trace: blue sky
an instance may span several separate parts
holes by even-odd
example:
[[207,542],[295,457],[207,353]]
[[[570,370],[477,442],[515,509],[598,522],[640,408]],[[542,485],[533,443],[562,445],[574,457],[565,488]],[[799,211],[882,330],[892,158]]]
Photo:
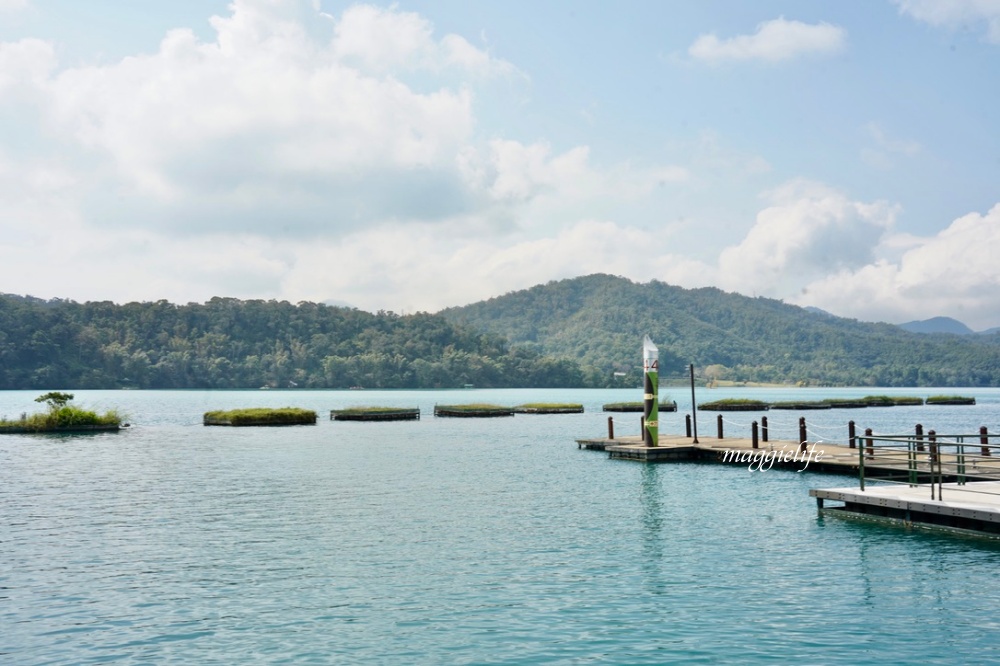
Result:
[[353,4],[325,0],[139,1],[0,0],[0,291],[47,298],[200,301],[216,296],[325,301],[406,313],[465,304],[544,282],[597,272],[772,297],[858,319],[900,322],[947,314],[981,330],[1000,322],[1000,0],[922,0],[819,2],[413,2]]

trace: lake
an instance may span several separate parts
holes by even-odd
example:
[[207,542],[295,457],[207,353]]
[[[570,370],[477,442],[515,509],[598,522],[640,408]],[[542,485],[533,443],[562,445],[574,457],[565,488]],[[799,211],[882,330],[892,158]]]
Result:
[[[13,664],[166,663],[564,664],[573,663],[982,663],[1000,661],[1000,542],[820,517],[808,489],[856,484],[854,477],[695,463],[645,465],[577,449],[574,439],[606,433],[604,403],[642,399],[640,390],[310,391],[75,391],[77,403],[92,408],[120,408],[135,425],[119,433],[72,436],[0,436],[0,662]],[[950,393],[976,396],[977,406],[935,406],[768,413],[773,438],[796,438],[798,415],[828,441],[845,441],[848,419],[881,433],[912,432],[915,422],[947,435],[1000,430],[999,389],[698,389],[698,402],[732,396],[775,400]],[[211,428],[200,425],[203,411],[252,406],[297,406],[319,411],[318,425],[284,428]],[[433,404],[487,402],[511,405],[538,401],[584,403],[585,414],[482,419],[433,418]],[[422,421],[383,423],[331,422],[328,410],[359,405],[420,406]],[[0,391],[0,417],[38,410],[36,391]],[[661,432],[682,433],[690,389],[661,388],[681,409],[661,417]],[[726,413],[726,431],[746,438],[754,413]],[[639,434],[639,414],[615,414],[617,434]],[[699,434],[715,436],[715,413],[699,413]]]

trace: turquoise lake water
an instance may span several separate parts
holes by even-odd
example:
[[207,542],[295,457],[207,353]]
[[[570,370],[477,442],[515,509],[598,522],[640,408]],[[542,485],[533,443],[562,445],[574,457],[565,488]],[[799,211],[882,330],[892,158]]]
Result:
[[[808,489],[855,484],[853,477],[694,463],[646,465],[579,450],[573,440],[606,432],[602,403],[641,398],[634,390],[384,391],[76,391],[78,404],[126,410],[134,426],[114,435],[0,437],[0,664],[176,663],[553,664],[772,663],[819,664],[996,663],[1000,657],[1000,542],[819,517]],[[968,407],[913,407],[805,412],[811,431],[844,442],[847,419],[880,432],[910,432],[917,421],[941,433],[1000,432],[1000,390],[962,389],[979,403]],[[205,428],[199,420],[208,409],[288,405],[317,409],[318,425],[286,428]],[[433,418],[433,404],[475,401],[517,404],[532,401],[582,402],[585,414],[482,419]],[[733,396],[780,400],[886,393],[927,396],[938,390],[807,389],[699,391],[698,401]],[[329,409],[365,404],[419,406],[425,416],[419,422],[353,423],[327,421]],[[36,410],[35,392],[0,392],[0,417]],[[683,412],[662,418],[662,431],[680,433],[691,395],[683,389],[665,389]],[[774,439],[786,425],[792,439],[799,412],[770,412]],[[639,414],[614,415],[618,434],[639,434]],[[746,436],[753,414],[727,414],[733,436]],[[715,414],[699,415],[699,432],[715,436]]]

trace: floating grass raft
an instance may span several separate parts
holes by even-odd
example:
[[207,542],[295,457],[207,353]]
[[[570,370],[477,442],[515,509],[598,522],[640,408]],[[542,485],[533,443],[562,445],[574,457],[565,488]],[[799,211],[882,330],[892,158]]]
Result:
[[[630,402],[609,403],[603,405],[603,411],[610,412],[644,412],[644,402],[640,401]],[[673,402],[662,402],[658,403],[658,412],[675,412],[677,409],[677,403]]]
[[74,397],[72,393],[50,392],[36,398],[35,402],[44,402],[50,407],[48,412],[29,415],[25,413],[17,420],[0,419],[0,434],[54,433],[59,434],[103,432],[117,432],[122,426],[123,416],[114,410],[101,414],[68,404]]
[[833,405],[824,401],[780,401],[782,402],[771,403],[769,409],[786,410],[816,410],[831,409]]
[[862,399],[849,399],[833,398],[824,400],[826,402],[835,408],[865,408],[870,405]]
[[330,415],[331,420],[344,421],[386,421],[419,420],[420,416],[420,408],[381,407],[366,406],[362,407],[351,407],[340,410],[331,410]]
[[472,404],[452,405],[436,405],[434,409],[435,416],[448,417],[489,417],[514,416],[514,408],[489,404],[477,403]]
[[935,396],[927,397],[926,404],[931,405],[975,405],[976,401],[974,397],[947,395],[939,395]]
[[515,413],[532,414],[557,414],[580,413],[584,413],[584,408],[582,404],[559,403],[529,403],[514,407]]
[[203,423],[207,426],[276,426],[299,425],[315,425],[317,420],[317,415],[316,411],[297,408],[285,407],[283,408],[253,408],[206,412],[203,417]]
[[725,399],[703,403],[698,405],[698,410],[711,411],[765,411],[769,409],[769,404],[760,400],[746,399]]

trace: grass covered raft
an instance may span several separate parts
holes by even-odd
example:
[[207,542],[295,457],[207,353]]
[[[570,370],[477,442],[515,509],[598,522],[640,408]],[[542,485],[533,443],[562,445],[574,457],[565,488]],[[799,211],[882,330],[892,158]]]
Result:
[[226,411],[214,411],[206,412],[203,417],[203,424],[207,426],[277,426],[300,425],[314,425],[317,421],[317,415],[316,411],[297,408],[286,407],[282,408],[255,408],[237,409]]
[[481,418],[492,417],[513,416],[515,412],[513,407],[509,407],[482,403],[471,403],[473,404],[449,405],[435,405],[434,412],[435,416],[448,417]]
[[[608,403],[603,405],[603,411],[608,412],[644,412],[644,401],[634,401],[628,402]],[[678,409],[675,401],[668,402],[662,401],[658,403],[658,412],[674,412]]]
[[584,413],[584,408],[582,404],[570,403],[528,403],[514,407],[515,413],[522,414],[557,414],[580,413]]
[[58,392],[50,392],[37,397],[34,402],[45,402],[48,406],[48,411],[29,415],[25,413],[17,420],[0,419],[0,434],[47,433],[69,433],[117,431],[122,427],[124,417],[114,409],[101,414],[69,404],[74,398],[73,394]]
[[344,421],[386,421],[419,420],[420,416],[419,408],[384,407],[378,406],[360,406],[358,407],[350,407],[339,410],[331,410],[330,415],[331,420]]

